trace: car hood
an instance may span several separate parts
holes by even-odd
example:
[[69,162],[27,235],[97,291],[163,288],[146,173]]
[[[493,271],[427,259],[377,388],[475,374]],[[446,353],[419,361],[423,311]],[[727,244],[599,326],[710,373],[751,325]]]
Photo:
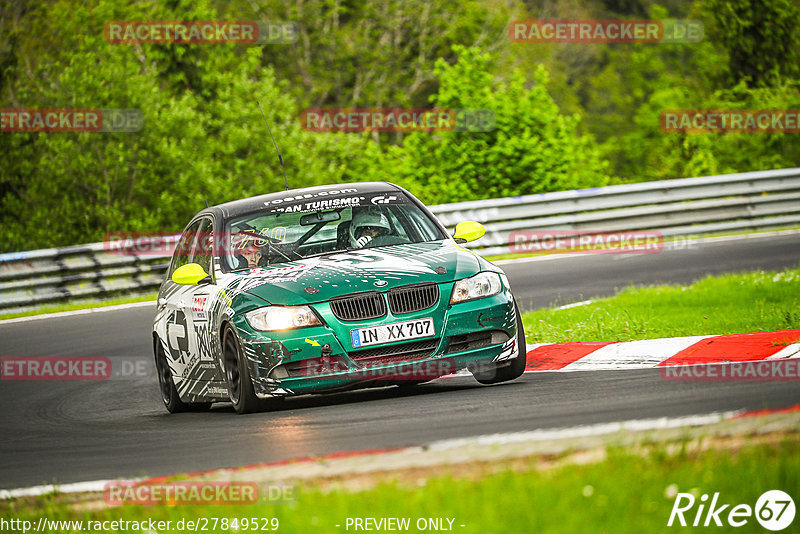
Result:
[[434,282],[438,283],[449,282],[476,274],[480,270],[481,262],[475,254],[449,240],[432,242],[389,246],[316,257],[251,270],[241,274],[233,274],[228,287],[254,295],[272,304],[285,305],[309,304],[356,292],[375,290],[384,291],[391,288],[408,284]]

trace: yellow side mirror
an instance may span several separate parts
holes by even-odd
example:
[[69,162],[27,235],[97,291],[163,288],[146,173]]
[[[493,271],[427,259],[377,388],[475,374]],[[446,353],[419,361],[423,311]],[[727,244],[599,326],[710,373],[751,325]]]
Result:
[[197,285],[207,278],[209,283],[211,281],[210,277],[198,263],[190,263],[177,268],[172,275],[172,281],[181,285]]
[[453,238],[457,241],[464,240],[460,242],[470,242],[478,239],[485,234],[485,227],[480,223],[472,221],[465,221],[457,224]]

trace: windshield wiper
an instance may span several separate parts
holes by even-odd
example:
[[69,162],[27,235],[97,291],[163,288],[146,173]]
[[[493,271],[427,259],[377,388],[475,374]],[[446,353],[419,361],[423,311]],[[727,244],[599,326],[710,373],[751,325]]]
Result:
[[[267,238],[267,258],[266,265],[268,266],[270,263],[271,250],[272,242],[271,244],[272,238]],[[276,246],[275,250],[287,260],[285,261],[287,261],[291,262],[292,260],[282,251],[278,248]]]

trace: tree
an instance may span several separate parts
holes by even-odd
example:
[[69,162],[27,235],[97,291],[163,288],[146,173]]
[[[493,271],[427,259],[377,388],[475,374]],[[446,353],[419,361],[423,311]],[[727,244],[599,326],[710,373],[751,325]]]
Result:
[[435,65],[440,91],[431,97],[432,104],[441,109],[487,110],[494,113],[496,128],[490,131],[448,131],[435,134],[417,132],[407,136],[402,147],[390,147],[387,156],[387,168],[392,178],[407,186],[428,203],[450,202],[467,199],[482,199],[604,185],[608,180],[605,163],[600,157],[591,137],[578,134],[579,115],[562,115],[547,91],[548,74],[541,65],[528,81],[519,69],[513,72],[508,82],[496,82],[486,68],[491,57],[475,48],[453,47],[458,60],[452,65],[441,58]]
[[729,86],[734,86],[741,80],[753,87],[778,86],[785,80],[797,78],[800,73],[800,27],[797,23],[800,18],[800,8],[794,0],[705,0],[702,7],[712,22],[708,32],[710,38],[721,43],[728,53]]
[[221,12],[231,14],[234,18],[251,17],[259,20],[296,21],[299,31],[298,41],[290,46],[267,46],[263,48],[263,61],[284,75],[301,107],[422,107],[436,90],[436,81],[432,66],[439,57],[453,59],[450,47],[454,44],[478,45],[491,50],[500,47],[509,15],[500,2],[489,7],[484,1],[464,0],[456,3],[446,0],[306,0],[301,2],[269,1],[254,3],[220,3]]
[[[143,111],[144,127],[138,132],[94,133],[5,133],[0,136],[3,195],[0,204],[0,234],[3,250],[20,250],[98,240],[111,231],[173,232],[179,230],[207,200],[213,203],[284,189],[277,157],[254,99],[260,97],[267,119],[282,147],[292,187],[362,179],[377,150],[366,136],[322,135],[301,131],[298,108],[284,82],[278,81],[272,69],[261,67],[258,47],[242,52],[233,45],[170,47],[108,44],[101,35],[104,20],[144,18],[134,7],[122,14],[114,4],[104,3],[89,10],[61,1],[38,13],[42,20],[83,29],[67,49],[33,65],[30,75],[16,77],[10,91],[17,103],[1,100],[0,107],[55,108],[133,108]],[[201,3],[189,18],[206,19],[217,16]],[[186,56],[192,60],[180,67]]]

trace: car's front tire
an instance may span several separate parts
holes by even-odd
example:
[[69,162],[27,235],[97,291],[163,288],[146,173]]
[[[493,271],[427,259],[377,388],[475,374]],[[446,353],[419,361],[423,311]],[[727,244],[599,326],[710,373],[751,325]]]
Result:
[[489,385],[514,380],[523,374],[525,370],[527,361],[527,350],[526,343],[520,311],[515,299],[514,304],[517,316],[517,335],[518,353],[517,357],[513,359],[509,365],[503,367],[483,370],[474,372],[473,376],[479,383]]
[[156,340],[156,349],[155,362],[159,381],[160,395],[167,410],[171,413],[177,413],[191,411],[205,411],[210,409],[212,403],[208,402],[200,403],[186,403],[181,400],[173,381],[172,374],[167,361],[164,349],[160,341]]
[[237,413],[242,414],[260,411],[265,408],[265,403],[256,396],[247,362],[237,335],[231,326],[227,324],[223,336],[223,358],[230,399]]

